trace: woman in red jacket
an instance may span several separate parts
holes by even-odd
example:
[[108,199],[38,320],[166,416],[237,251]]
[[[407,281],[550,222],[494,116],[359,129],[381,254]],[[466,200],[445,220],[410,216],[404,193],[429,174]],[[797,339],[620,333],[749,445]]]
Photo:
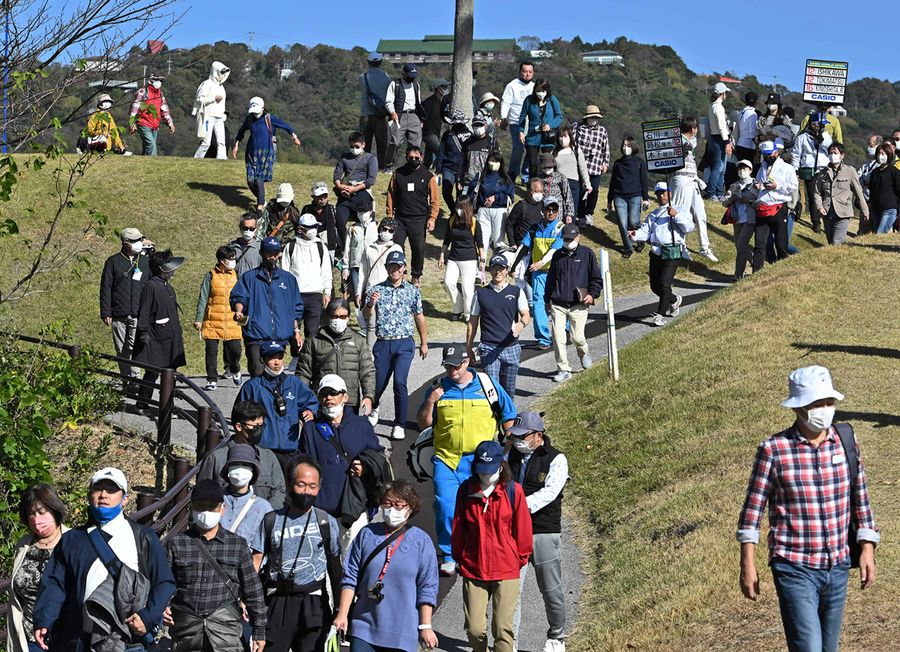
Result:
[[497,441],[484,441],[476,448],[472,477],[459,488],[452,528],[451,543],[453,558],[458,561],[459,572],[463,579],[463,594],[465,606],[465,624],[468,640],[474,652],[488,652],[487,623],[487,607],[490,598],[493,611],[492,632],[495,652],[514,652],[513,618],[520,590],[520,570],[527,563],[532,551],[532,523],[522,487],[514,482],[507,463],[503,459],[503,448]]

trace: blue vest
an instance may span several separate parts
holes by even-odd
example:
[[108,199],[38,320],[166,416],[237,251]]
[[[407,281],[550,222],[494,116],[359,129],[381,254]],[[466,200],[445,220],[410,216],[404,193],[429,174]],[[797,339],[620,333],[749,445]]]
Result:
[[512,326],[518,319],[518,302],[521,288],[513,284],[509,284],[499,292],[489,285],[477,289],[477,294],[480,310],[481,342],[496,346],[510,346],[518,340],[512,333]]

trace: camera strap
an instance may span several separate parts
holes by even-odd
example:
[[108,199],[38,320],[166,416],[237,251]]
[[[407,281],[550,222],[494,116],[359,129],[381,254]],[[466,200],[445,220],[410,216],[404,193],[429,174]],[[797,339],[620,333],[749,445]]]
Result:
[[[300,539],[295,557],[289,573],[285,577],[293,581],[295,571],[300,555],[301,555],[307,532],[312,516],[315,512],[315,508],[311,508],[307,514],[307,519]],[[288,516],[286,512],[282,524],[280,539],[279,562],[280,567],[276,572],[281,575],[282,564],[285,542],[284,535]]]
[[360,581],[363,577],[366,570],[372,561],[386,548],[396,541],[392,549],[388,549],[385,563],[379,575],[378,581],[382,581],[385,575],[390,562],[390,558],[407,530],[407,526],[404,525],[389,536],[377,546],[372,551],[359,568],[357,575],[357,590]]

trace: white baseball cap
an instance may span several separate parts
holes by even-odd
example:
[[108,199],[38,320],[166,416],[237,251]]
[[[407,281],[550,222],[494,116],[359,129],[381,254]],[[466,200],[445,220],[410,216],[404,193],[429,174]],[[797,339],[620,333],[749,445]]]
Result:
[[319,225],[314,215],[306,213],[301,215],[298,222],[301,227],[313,227]]
[[714,92],[718,94],[729,92],[731,92],[729,88],[721,81],[716,83],[714,87]]
[[281,183],[278,187],[276,193],[276,201],[287,204],[294,200],[294,191],[292,185],[289,183]]
[[327,374],[321,378],[317,388],[317,394],[322,392],[323,389],[330,389],[339,392],[347,392],[347,387],[345,382],[338,374]]
[[127,493],[128,484],[124,473],[119,469],[112,467],[106,467],[96,472],[91,478],[90,485],[92,487],[101,480],[109,480],[116,484],[124,493]]
[[320,181],[314,183],[311,188],[311,195],[314,197],[330,194],[328,188],[325,182]]
[[264,100],[260,97],[257,96],[250,99],[248,109],[248,114],[261,115],[264,109]]
[[668,186],[667,182],[661,181],[656,183],[655,188],[655,193],[666,192],[668,192]]
[[816,365],[796,369],[789,374],[788,380],[789,390],[789,397],[780,404],[784,407],[791,408],[801,408],[826,398],[832,398],[838,400],[844,400],[844,395],[834,389],[829,369]]

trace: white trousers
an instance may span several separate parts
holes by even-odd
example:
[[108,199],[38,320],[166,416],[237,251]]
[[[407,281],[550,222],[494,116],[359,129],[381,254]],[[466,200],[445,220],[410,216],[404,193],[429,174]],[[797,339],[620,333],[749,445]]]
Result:
[[491,208],[481,207],[477,213],[477,220],[481,228],[482,240],[481,245],[487,259],[492,247],[505,241],[505,230],[507,214],[506,208]]
[[675,175],[671,177],[672,183],[672,195],[671,204],[680,211],[689,209],[697,225],[701,249],[709,248],[709,241],[707,229],[707,216],[705,210],[705,205],[696,182],[690,177]]
[[[453,314],[462,314],[467,318],[469,317],[474,296],[476,275],[478,271],[478,261],[472,260],[470,261],[447,261],[443,284],[453,305],[452,310]],[[457,288],[457,283],[460,283],[462,291]]]
[[224,117],[209,118],[204,121],[205,135],[194,155],[195,158],[204,158],[210,146],[213,133],[215,133],[217,144],[217,159],[225,160],[227,158],[225,138]]

